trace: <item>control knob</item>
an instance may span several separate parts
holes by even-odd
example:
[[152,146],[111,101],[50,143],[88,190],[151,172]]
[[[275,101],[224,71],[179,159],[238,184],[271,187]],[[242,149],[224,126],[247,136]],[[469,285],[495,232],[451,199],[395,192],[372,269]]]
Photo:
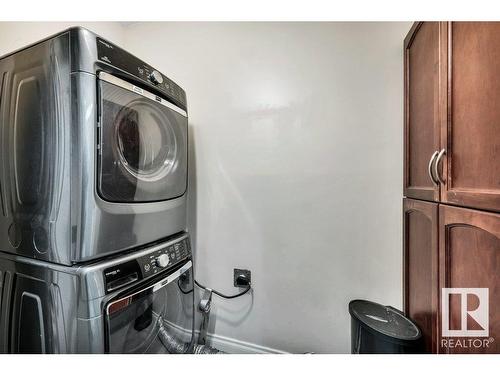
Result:
[[163,83],[163,76],[158,71],[154,70],[150,73],[149,77],[150,81],[154,84],[157,85]]
[[166,254],[161,254],[156,260],[156,265],[159,267],[163,268],[167,266],[169,264],[170,260],[168,255]]

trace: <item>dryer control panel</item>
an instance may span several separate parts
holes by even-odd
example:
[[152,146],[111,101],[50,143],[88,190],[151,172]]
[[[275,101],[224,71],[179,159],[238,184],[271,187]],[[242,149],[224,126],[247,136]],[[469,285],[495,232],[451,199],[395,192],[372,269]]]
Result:
[[131,259],[129,255],[126,261],[118,262],[113,266],[106,268],[103,273],[106,290],[109,293],[130,285],[137,281],[153,276],[173,267],[190,258],[191,258],[191,251],[189,237],[185,236],[179,240],[167,242],[162,245],[158,245],[145,250],[138,251],[136,256]]
[[136,77],[141,81],[161,92],[171,101],[183,109],[187,110],[185,91],[181,87],[164,75],[149,65],[117,46],[99,37],[96,38],[98,59],[105,64],[110,65]]

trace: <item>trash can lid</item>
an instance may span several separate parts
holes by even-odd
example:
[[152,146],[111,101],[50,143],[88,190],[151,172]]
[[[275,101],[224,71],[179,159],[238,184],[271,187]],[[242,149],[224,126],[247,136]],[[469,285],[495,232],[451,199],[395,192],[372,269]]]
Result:
[[411,320],[407,318],[398,310],[390,306],[386,306],[376,303],[364,300],[354,300],[349,303],[349,313],[354,317],[370,328],[384,335],[400,340],[416,340],[421,337],[421,333],[419,329]]

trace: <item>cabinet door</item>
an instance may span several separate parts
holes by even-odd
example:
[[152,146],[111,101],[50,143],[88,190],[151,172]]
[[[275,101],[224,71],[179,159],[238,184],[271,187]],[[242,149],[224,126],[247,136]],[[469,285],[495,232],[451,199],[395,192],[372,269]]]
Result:
[[[489,333],[484,337],[462,337],[461,342],[466,345],[456,345],[460,337],[450,337],[444,334],[440,339],[440,351],[446,353],[500,353],[500,214],[491,213],[456,207],[440,205],[439,210],[439,251],[440,255],[439,266],[441,298],[446,299],[446,303],[449,307],[447,317],[449,324],[443,324],[443,316],[440,325],[453,330],[478,329],[485,328],[471,315],[466,311],[471,311],[477,308],[486,308],[486,312],[489,322]],[[442,288],[488,288],[488,308],[483,301],[473,295],[460,295],[459,291],[450,296],[444,293]],[[487,344],[479,347],[467,347],[470,339],[488,340],[489,336],[494,339]],[[450,348],[449,339],[454,340],[454,347]],[[444,345],[443,340],[448,342]]]
[[416,322],[423,334],[426,352],[431,353],[437,351],[438,271],[438,204],[408,199],[404,199],[403,203],[404,211],[404,234],[403,238],[404,258],[404,305],[405,313]]
[[440,146],[440,87],[439,83],[440,53],[440,30],[441,24],[437,22],[415,23],[405,40],[404,56],[405,70],[405,129],[404,194],[408,197],[429,200],[439,200],[439,187],[435,178],[429,176],[429,164],[434,154]]
[[443,166],[444,185],[441,186],[442,201],[460,205],[496,211],[500,211],[500,51],[500,22],[454,22],[447,25],[448,39],[448,115],[449,123],[442,133],[442,148],[446,149]]

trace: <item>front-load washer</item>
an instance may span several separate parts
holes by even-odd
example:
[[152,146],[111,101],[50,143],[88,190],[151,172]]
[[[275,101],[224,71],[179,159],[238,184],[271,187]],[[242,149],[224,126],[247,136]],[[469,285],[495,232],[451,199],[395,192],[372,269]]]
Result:
[[0,58],[0,251],[67,265],[89,261],[167,238],[186,229],[187,148],[187,109],[185,91],[156,69],[110,42],[83,28],[73,28]]
[[194,346],[194,283],[191,252],[187,233],[133,252],[90,264],[69,266],[48,263],[40,260],[6,253],[0,254],[0,353],[191,353]]

